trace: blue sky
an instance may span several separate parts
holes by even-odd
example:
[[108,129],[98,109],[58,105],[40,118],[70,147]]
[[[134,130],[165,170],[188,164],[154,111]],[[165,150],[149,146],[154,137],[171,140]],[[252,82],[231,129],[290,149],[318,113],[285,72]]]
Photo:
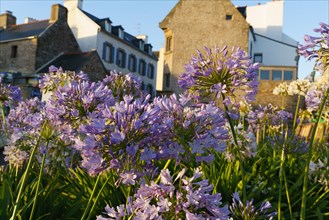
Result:
[[[162,30],[157,26],[162,20],[176,4],[179,0],[83,0],[83,9],[92,14],[100,18],[109,17],[114,25],[122,25],[127,32],[134,35],[141,34],[147,34],[149,38],[149,43],[153,44],[153,49],[157,50],[163,46],[164,38]],[[316,35],[312,30],[319,27],[318,23],[321,22],[329,23],[329,0],[285,0],[283,33],[285,33],[300,43],[304,42],[303,38],[305,34]],[[63,4],[64,0],[0,0],[0,9],[1,13],[7,10],[12,11],[17,18],[17,23],[23,23],[25,17],[31,17],[37,19],[48,19],[50,15],[51,4]],[[299,63],[299,78],[304,78],[312,71],[313,63],[309,62],[302,58]],[[237,6],[242,6],[255,5],[259,3],[264,3],[270,1],[256,0],[233,0],[232,3]]]

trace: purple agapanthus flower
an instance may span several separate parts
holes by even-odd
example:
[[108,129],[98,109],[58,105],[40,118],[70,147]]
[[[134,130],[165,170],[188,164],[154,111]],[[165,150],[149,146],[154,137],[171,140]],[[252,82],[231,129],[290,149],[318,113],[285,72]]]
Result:
[[320,36],[318,37],[311,36],[307,35],[305,35],[304,39],[305,43],[298,46],[298,50],[299,54],[303,56],[309,60],[314,59],[315,59],[315,68],[316,70],[325,71],[325,70],[329,65],[329,25],[321,22],[320,24],[320,28],[314,29],[315,32],[320,34]]
[[[206,53],[203,55],[198,49],[198,56],[191,59],[189,63],[185,67],[185,71],[179,78],[178,83],[180,87],[187,91],[192,97],[200,99],[212,97],[215,99],[219,99],[222,101],[226,101],[226,104],[236,104],[241,100],[238,100],[238,96],[249,102],[254,100],[257,92],[258,84],[258,64],[253,64],[246,52],[239,48],[233,48],[230,53],[225,46],[221,51],[218,47],[215,47],[213,52],[210,48],[205,47]],[[230,101],[226,100],[229,97]]]
[[277,212],[272,210],[272,207],[270,203],[271,202],[265,201],[259,206],[261,207],[257,207],[253,204],[253,200],[249,201],[248,201],[244,204],[241,200],[238,193],[236,192],[235,192],[232,197],[233,197],[233,201],[231,206],[229,208],[231,212],[231,216],[235,219],[251,219],[249,218],[258,219],[268,219],[270,220],[274,218],[277,214]]
[[[134,195],[133,197],[129,197],[126,205],[120,205],[115,208],[106,205],[105,211],[103,216],[98,216],[97,219],[110,219],[124,217],[136,219],[175,219],[182,215],[188,219],[228,219],[230,213],[227,206],[222,207],[221,196],[219,193],[212,194],[213,186],[208,183],[208,180],[204,179],[202,173],[196,168],[192,177],[188,177],[185,175],[185,171],[178,174],[173,182],[173,178],[168,170],[162,170],[160,174],[161,179],[159,183],[152,182],[149,184],[142,184]],[[179,186],[176,186],[175,182],[179,182]]]
[[20,87],[12,86],[8,84],[4,84],[3,82],[3,78],[4,77],[0,76],[0,104],[2,104],[6,106],[13,105],[17,103],[22,99]]

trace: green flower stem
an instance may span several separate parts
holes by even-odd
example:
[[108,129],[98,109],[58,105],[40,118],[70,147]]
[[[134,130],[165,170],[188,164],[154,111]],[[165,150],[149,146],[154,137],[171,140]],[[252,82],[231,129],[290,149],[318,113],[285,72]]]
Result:
[[[37,148],[39,145],[41,138],[41,133],[40,136],[38,138],[37,143],[33,146],[32,151],[30,155],[30,156],[27,167],[22,177],[23,178],[21,183],[20,187],[16,200],[14,207],[13,213],[10,219],[10,220],[14,220],[16,219],[17,211],[19,206],[20,198],[21,198],[25,183],[27,179],[27,176],[30,171],[32,164],[33,159]],[[44,128],[44,124],[42,127],[42,131]]]
[[[163,169],[163,170],[168,168],[169,165],[171,161],[171,159],[168,159]],[[155,182],[157,184],[158,184],[161,178],[161,174],[160,173],[158,177]]]
[[81,218],[81,220],[82,220],[86,219],[87,215],[88,212],[90,215],[89,211],[91,204],[91,203],[96,192],[96,190],[98,183],[100,179],[101,174],[98,174],[96,181],[95,185],[94,183],[94,187],[92,193],[93,194],[91,194],[84,212]]
[[300,95],[298,95],[297,103],[295,111],[294,119],[293,124],[293,133],[295,133],[297,120],[297,116],[299,111],[300,99]]
[[94,208],[95,209],[97,202],[98,201],[101,194],[103,190],[107,184],[111,177],[114,177],[111,175],[109,175],[106,180],[105,182],[99,191],[96,197],[92,207],[91,208],[89,212],[89,214],[87,218],[87,219],[91,219]]
[[285,170],[283,170],[283,174],[285,185],[286,194],[288,205],[290,216],[291,220],[293,220],[292,211],[290,197],[288,188],[288,184],[285,172]]
[[[37,186],[33,202],[33,206],[31,211],[30,218],[28,219],[33,220],[33,216],[34,214],[37,201],[38,194],[39,192],[39,188],[41,180],[42,175],[45,162],[46,156],[46,154],[44,154],[42,159],[42,163],[41,165],[39,174],[38,179]],[[48,147],[48,143],[47,141],[47,145]]]
[[302,196],[301,212],[300,217],[301,220],[305,220],[306,218],[306,205],[307,189],[308,177],[309,169],[309,165],[311,161],[313,153],[313,148],[315,136],[322,113],[326,102],[328,98],[329,92],[329,87],[326,92],[323,100],[320,107],[315,125],[312,131],[309,148],[307,156],[307,160],[304,171],[303,187]]
[[278,220],[282,219],[281,218],[281,204],[282,190],[282,186],[284,167],[285,155],[284,150],[284,146],[283,146],[281,154],[280,164],[279,179],[279,190],[278,207]]
[[[7,127],[5,114],[3,104],[4,103],[0,102],[1,113],[3,122],[5,124],[3,124],[5,129],[5,133],[7,140],[9,137]],[[4,143],[5,143],[2,138],[2,135],[1,138]]]
[[283,111],[285,108],[285,95],[282,95],[282,107],[281,107]]
[[[239,146],[236,133],[235,133],[233,120],[231,118],[228,113],[229,111],[227,106],[225,104],[225,111],[227,119],[228,119],[231,130],[233,136],[234,142],[238,151],[238,152],[240,155],[240,151],[238,150],[238,146]],[[245,180],[244,163],[242,159],[241,162],[241,167],[242,185],[242,191],[243,195],[242,196],[242,200],[245,205],[247,197],[246,194],[246,185]],[[225,99],[224,94],[222,94],[223,100]],[[241,159],[241,156],[240,157]]]

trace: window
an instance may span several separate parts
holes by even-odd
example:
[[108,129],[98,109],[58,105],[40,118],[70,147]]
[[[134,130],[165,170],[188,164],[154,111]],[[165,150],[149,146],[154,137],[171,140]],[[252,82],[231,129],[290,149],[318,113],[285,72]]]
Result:
[[167,37],[166,42],[166,51],[172,51],[172,36],[168,36],[170,37]]
[[145,85],[143,81],[141,84],[141,90],[144,91],[145,91]]
[[146,69],[146,65],[145,61],[141,59],[139,63],[139,71],[138,71],[140,75],[145,76]]
[[260,53],[258,54],[254,54],[254,63],[259,62],[257,63],[262,63],[262,54]]
[[170,73],[166,73],[164,76],[165,80],[165,87],[168,88],[170,87]]
[[131,54],[129,56],[128,65],[128,69],[133,72],[136,72],[136,59],[135,55]]
[[151,95],[151,98],[153,98],[153,86],[150,84],[148,84],[146,88],[147,93]]
[[284,80],[293,80],[293,71],[291,71],[285,70],[284,73]]
[[114,61],[114,49],[113,45],[106,42],[104,42],[103,47],[103,60],[109,63],[113,63]]
[[270,78],[270,71],[268,70],[260,70],[260,78],[259,76],[260,80],[269,80]]
[[119,49],[117,51],[117,61],[116,63],[118,67],[125,68],[126,56],[125,52],[123,51],[125,50]]
[[11,58],[16,58],[17,56],[17,49],[18,49],[17,45],[15,45],[11,47]]
[[148,69],[148,75],[147,73],[148,78],[153,79],[154,77],[154,68],[153,64],[149,64]]
[[250,42],[249,51],[249,56],[251,57],[252,56],[252,52],[253,46],[252,42]]
[[282,71],[280,70],[273,70],[272,73],[272,80],[282,80]]
[[232,20],[233,16],[229,14],[226,14],[226,20]]

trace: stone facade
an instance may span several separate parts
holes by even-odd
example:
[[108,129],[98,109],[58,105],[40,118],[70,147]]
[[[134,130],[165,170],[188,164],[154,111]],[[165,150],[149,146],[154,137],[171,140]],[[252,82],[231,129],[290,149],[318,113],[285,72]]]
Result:
[[67,10],[64,6],[58,5],[52,5],[52,13],[49,22],[54,22],[43,34],[38,37],[35,65],[35,69],[37,69],[61,53],[72,52],[80,52],[79,46],[70,28],[67,23]]
[[[19,72],[23,74],[33,74],[35,70],[35,64],[37,45],[37,38],[29,39],[14,41],[4,42],[6,43],[0,43],[0,72]],[[11,55],[13,46],[17,48],[17,53],[15,58]]]
[[87,73],[88,77],[93,81],[103,80],[107,74],[106,68],[104,66],[101,60],[96,51],[92,52],[91,52],[87,63],[81,67],[81,70]]
[[[62,53],[69,52],[80,52],[78,44],[72,32],[67,23],[67,9],[59,4],[52,6],[51,16],[49,20],[43,21],[35,21],[33,25],[29,24],[12,25],[0,32],[0,72],[13,72],[20,73],[24,76],[30,76],[34,74],[37,69],[57,56]],[[27,33],[35,31],[37,25],[39,29],[44,29],[41,33],[28,35],[25,34]],[[22,38],[15,37],[15,34],[25,36]],[[25,30],[25,33],[20,33],[19,30]],[[8,38],[7,36],[13,36],[13,39]]]
[[170,74],[170,84],[169,88],[164,87],[164,90],[175,92],[182,92],[177,83],[179,75],[185,71],[184,66],[190,60],[192,56],[196,54],[196,49],[203,50],[204,45],[211,48],[215,46],[222,47],[226,45],[230,47],[234,46],[238,46],[247,51],[248,49],[248,43],[249,25],[241,14],[229,0],[214,0],[210,1],[188,0],[180,0],[176,5],[160,24],[160,28],[164,31],[165,39],[164,68],[164,75]]

